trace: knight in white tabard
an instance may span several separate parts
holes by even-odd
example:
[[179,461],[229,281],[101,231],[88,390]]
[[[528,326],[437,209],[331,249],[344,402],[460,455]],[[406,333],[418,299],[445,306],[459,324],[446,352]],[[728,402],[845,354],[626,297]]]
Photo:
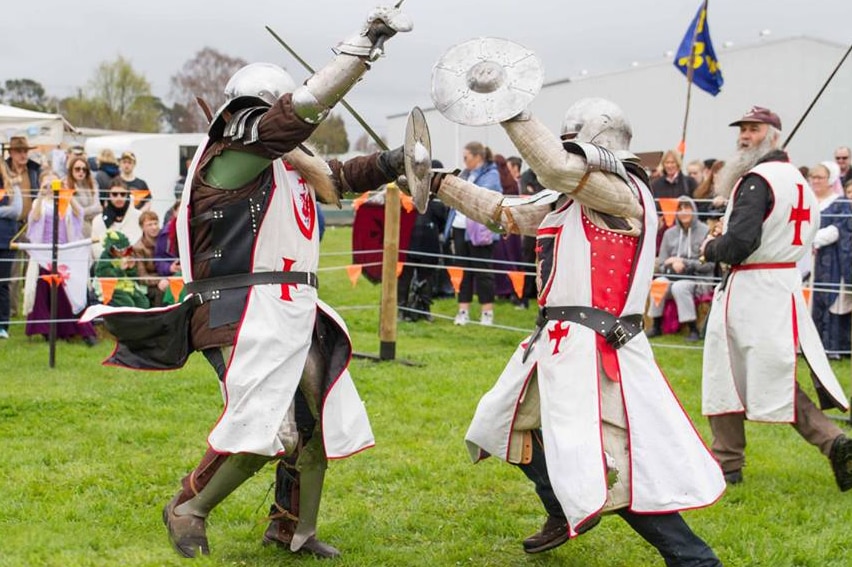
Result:
[[[655,362],[641,322],[653,272],[657,216],[647,179],[637,159],[628,150],[633,131],[621,109],[610,101],[595,98],[579,100],[566,111],[561,140],[525,111],[500,123],[547,190],[525,199],[504,197],[448,174],[437,175],[434,185],[441,200],[472,218],[510,233],[537,236],[537,272],[540,313],[537,331],[521,343],[493,388],[480,401],[465,439],[474,463],[491,455],[520,467],[533,482],[548,515],[541,531],[523,541],[524,552],[536,553],[555,548],[597,524],[602,514],[614,511],[659,551],[668,566],[721,566],[713,550],[690,529],[677,511],[712,505],[723,493],[726,487],[720,469],[691,423]],[[499,44],[496,57],[514,60],[531,58]],[[473,91],[489,88],[469,79]],[[439,63],[435,69],[460,65]]]
[[[188,298],[181,306],[132,314],[96,309],[86,316],[106,315],[106,325],[117,329],[120,340],[112,361],[129,366],[169,369],[181,365],[191,349],[201,351],[218,373],[226,405],[208,437],[209,448],[197,468],[183,479],[182,488],[163,510],[163,520],[176,551],[187,557],[210,553],[204,521],[213,508],[267,463],[279,459],[272,521],[264,535],[264,543],[323,557],[336,557],[340,552],[316,538],[316,523],[327,460],[346,457],[374,445],[368,417],[347,369],[353,351],[345,324],[317,295],[319,244],[316,203],[337,203],[344,191],[373,189],[398,177],[404,170],[403,148],[339,162],[322,160],[300,148],[332,108],[381,54],[385,39],[412,28],[410,20],[395,8],[378,8],[371,13],[361,31],[335,48],[336,57],[299,87],[283,69],[272,64],[252,63],[236,72],[225,87],[226,103],[213,115],[207,140],[201,144],[189,169],[177,219],[177,238]],[[140,338],[141,332],[159,322],[162,326],[152,335]],[[121,317],[137,324],[129,334]]]
[[774,423],[790,423],[802,437],[817,447],[829,459],[840,490],[852,489],[852,442],[804,393],[796,381],[797,354],[800,350],[811,371],[821,407],[848,410],[847,398],[833,373],[803,297],[797,261],[812,250],[812,242],[820,225],[819,204],[805,179],[780,148],[781,119],[768,108],[755,106],[730,126],[739,127],[737,153],[717,175],[716,187],[729,199],[723,220],[702,247],[704,260],[730,264],[730,276],[717,287],[708,321],[704,352],[702,389],[703,413],[708,416],[713,435],[712,449],[731,485],[741,482],[745,456],[745,420]]

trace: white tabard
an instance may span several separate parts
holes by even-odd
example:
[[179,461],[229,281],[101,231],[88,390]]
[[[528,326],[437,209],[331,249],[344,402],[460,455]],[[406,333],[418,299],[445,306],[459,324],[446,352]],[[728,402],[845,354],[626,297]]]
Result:
[[[786,162],[766,162],[750,170],[768,182],[775,204],[763,221],[760,246],[740,265],[734,266],[727,282],[717,287],[708,321],[704,352],[702,392],[703,414],[710,415],[745,412],[747,419],[768,422],[794,422],[797,351],[801,350],[817,381],[836,407],[848,409],[847,399],[830,366],[802,293],[800,275],[795,263],[812,250],[812,242],[820,223],[818,203],[805,179],[794,166]],[[724,220],[727,228],[737,190],[748,190],[739,183],[730,199]]]
[[[606,456],[625,463],[611,491],[626,488],[626,502],[612,508],[627,506],[636,513],[670,512],[706,506],[716,501],[726,489],[720,468],[697,433],[656,364],[649,343],[642,332],[616,352],[620,381],[616,382],[599,371],[596,333],[581,324],[549,321],[525,364],[521,360],[529,338],[522,342],[493,388],[481,399],[465,439],[474,462],[490,454],[504,460],[508,458],[511,432],[526,388],[535,374],[541,401],[541,423],[548,473],[557,497],[568,520],[570,536],[576,535],[576,528],[592,516],[610,508],[606,474]],[[538,232],[555,235],[552,268],[539,302],[547,306],[591,306],[593,279],[609,277],[593,272],[592,247],[583,225],[584,217],[580,203],[573,202],[546,216]],[[653,271],[657,220],[651,194],[643,183],[635,179],[644,208],[644,228],[633,276],[623,310],[615,315],[643,313]],[[626,430],[626,438],[619,441],[610,438],[612,430]],[[601,237],[619,237],[611,232],[601,230]]]
[[[315,319],[321,310],[343,331],[348,342],[348,332],[341,318],[328,306],[318,299],[316,289],[308,285],[274,284],[252,286],[237,332],[224,380],[225,409],[207,439],[212,449],[226,453],[249,453],[273,456],[283,454],[284,448],[277,434],[299,384],[311,342]],[[267,211],[258,229],[251,261],[251,272],[283,271],[316,272],[319,259],[319,240],[314,189],[280,159],[273,162],[273,184]],[[321,410],[323,440],[327,458],[342,458],[372,446],[374,441],[367,414],[348,371],[344,368],[327,392]],[[178,240],[182,266],[192,266],[187,218],[190,192],[185,190],[178,215]],[[186,179],[192,179],[205,144],[201,144]],[[184,270],[184,280],[191,281],[189,270]]]

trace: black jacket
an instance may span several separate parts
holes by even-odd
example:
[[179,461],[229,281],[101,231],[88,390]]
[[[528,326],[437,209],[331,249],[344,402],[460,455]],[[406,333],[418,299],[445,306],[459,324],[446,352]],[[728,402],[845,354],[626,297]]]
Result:
[[[762,177],[756,174],[746,174],[742,179],[739,189],[734,196],[734,202],[726,233],[707,243],[704,255],[706,261],[723,262],[732,265],[740,264],[759,247],[762,235],[762,223],[774,204],[774,198],[770,187]],[[787,154],[780,150],[774,150],[759,160],[757,164],[775,161],[790,162]]]

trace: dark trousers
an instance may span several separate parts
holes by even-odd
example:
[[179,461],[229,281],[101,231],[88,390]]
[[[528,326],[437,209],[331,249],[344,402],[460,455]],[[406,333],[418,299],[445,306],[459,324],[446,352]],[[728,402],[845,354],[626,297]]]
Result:
[[[745,433],[745,413],[733,413],[709,416],[709,422],[713,436],[712,451],[723,471],[727,473],[741,470],[745,463],[746,438]],[[837,437],[843,435],[843,431],[829,418],[823,413],[796,383],[795,390],[795,422],[790,424],[807,442],[817,447],[824,456],[829,457],[832,446]]]
[[9,326],[11,301],[11,283],[9,280],[11,277],[13,262],[15,255],[14,251],[5,249],[0,251],[0,329],[8,330]]
[[[723,565],[710,547],[694,533],[678,513],[666,513],[645,515],[634,513],[624,508],[616,511],[630,526],[639,535],[658,550],[668,567],[715,567]],[[553,490],[547,470],[540,429],[533,432],[533,450],[531,463],[517,465],[534,484],[536,492],[549,515],[564,518],[565,516]]]
[[[430,303],[433,295],[433,283],[435,279],[435,268],[414,267],[406,264],[403,269],[398,280],[398,292],[397,302],[399,306],[417,308],[410,300],[410,296],[412,280],[422,282],[419,292],[421,297],[426,303]],[[409,256],[409,261],[417,263],[429,263],[431,259]]]
[[[462,268],[473,268],[479,270],[492,270],[492,265],[489,261],[493,259],[493,245],[483,246],[471,246],[469,242],[465,241],[465,229],[453,228],[453,239],[456,257],[454,261],[455,265]],[[473,297],[474,281],[480,304],[494,303],[494,274],[490,272],[484,272],[465,270],[458,295],[458,303],[470,303]]]

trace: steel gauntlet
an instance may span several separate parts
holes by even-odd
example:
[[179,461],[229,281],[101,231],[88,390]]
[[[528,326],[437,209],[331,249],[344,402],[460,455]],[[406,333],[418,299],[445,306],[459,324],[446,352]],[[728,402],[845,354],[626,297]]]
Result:
[[390,7],[378,7],[371,12],[360,32],[340,43],[335,49],[336,57],[327,65],[313,74],[304,84],[296,89],[291,98],[296,114],[305,121],[311,124],[318,124],[327,116],[330,110],[354,85],[369,68],[370,63],[383,55],[385,41],[397,33],[410,31],[413,26],[411,20],[397,9]]

